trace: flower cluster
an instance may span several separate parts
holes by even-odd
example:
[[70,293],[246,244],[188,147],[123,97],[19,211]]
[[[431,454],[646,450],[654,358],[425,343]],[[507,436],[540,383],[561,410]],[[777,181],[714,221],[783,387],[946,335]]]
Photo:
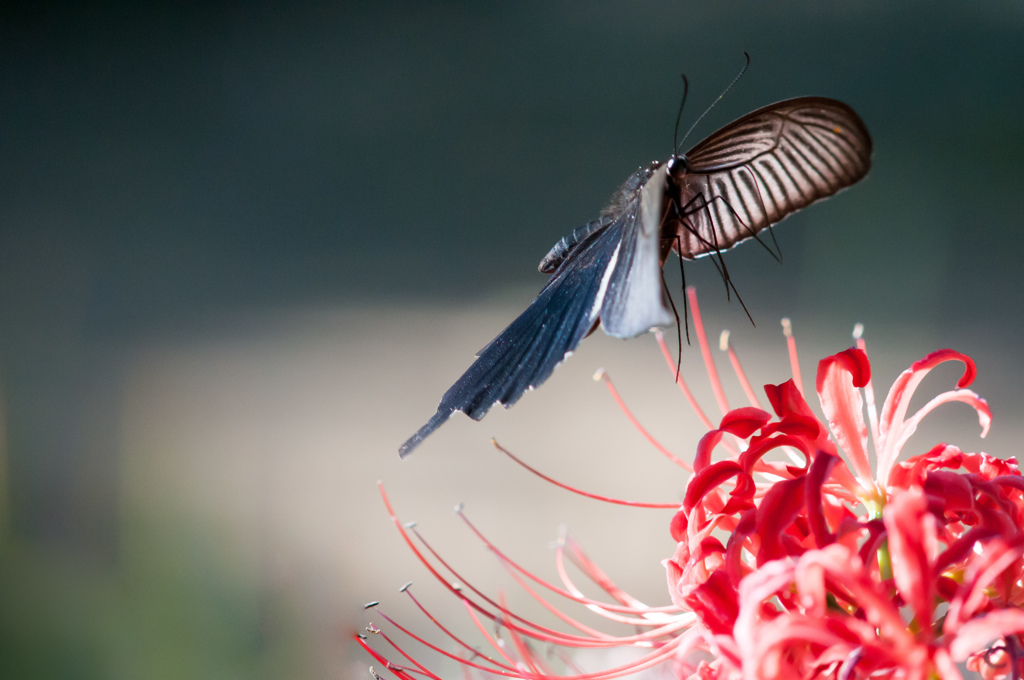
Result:
[[[494,598],[470,585],[387,507],[410,547],[440,582],[460,598],[492,652],[475,649],[424,612],[456,644],[456,653],[431,643],[380,613],[396,629],[463,666],[487,675],[537,679],[565,677],[587,680],[619,677],[658,667],[667,678],[776,678],[961,678],[962,665],[985,678],[1022,677],[1024,664],[1024,481],[1016,462],[943,444],[900,460],[921,419],[940,405],[959,401],[976,410],[984,437],[992,418],[986,402],[968,389],[976,373],[971,358],[945,349],[917,361],[895,380],[878,414],[864,342],[855,331],[856,346],[820,361],[814,386],[825,421],[818,418],[805,399],[792,336],[787,332],[794,376],[782,384],[764,386],[771,411],[763,410],[727,342],[723,342],[751,406],[729,410],[711,358],[693,291],[689,290],[696,330],[723,417],[716,427],[701,411],[679,375],[676,380],[709,429],[699,443],[681,507],[677,505],[669,529],[678,547],[665,564],[672,606],[650,607],[621,591],[567,538],[559,542],[555,560],[561,584],[549,583],[522,568],[468,524],[524,589],[566,624],[573,633],[541,625],[509,611],[503,596]],[[440,677],[373,624],[366,630],[384,640],[403,661],[400,666],[360,634],[360,643],[397,678]],[[639,655],[625,663],[597,672],[582,672],[568,655],[553,654],[552,649],[634,647]],[[923,378],[938,364],[959,361],[966,367],[956,386],[911,413],[910,402]],[[630,628],[628,634],[610,635],[571,617],[541,595],[543,589]],[[568,575],[566,560],[572,562],[608,595],[601,600],[586,596]],[[606,377],[610,389],[631,420],[650,438],[629,412]],[[659,508],[664,505],[602,499],[625,504]],[[667,456],[687,468],[691,467],[654,442]]]

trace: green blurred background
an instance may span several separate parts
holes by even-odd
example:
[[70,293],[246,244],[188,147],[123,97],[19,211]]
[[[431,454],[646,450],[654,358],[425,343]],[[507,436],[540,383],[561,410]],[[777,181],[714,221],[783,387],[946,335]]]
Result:
[[[0,8],[0,678],[365,677],[367,661],[348,640],[367,619],[359,605],[424,574],[399,543],[377,497],[375,480],[383,478],[403,513],[433,520],[440,539],[488,584],[499,570],[450,518],[450,505],[462,500],[529,564],[550,576],[546,544],[562,521],[570,525],[632,590],[660,605],[665,599],[660,559],[671,554],[666,514],[603,508],[537,483],[492,453],[491,434],[557,476],[604,493],[655,500],[678,498],[685,479],[652,456],[589,374],[606,365],[639,415],[678,453],[690,451],[701,431],[684,406],[650,337],[625,343],[595,336],[540,391],[478,425],[457,417],[402,464],[395,448],[427,418],[473,355],[527,304],[544,281],[535,264],[558,238],[591,219],[635,167],[669,155],[682,71],[692,83],[684,121],[693,121],[752,56],[750,71],[700,125],[690,144],[750,109],[808,93],[843,99],[861,113],[875,140],[874,168],[865,183],[787,220],[776,232],[784,263],[749,245],[727,256],[731,273],[758,327],[725,297],[709,262],[690,266],[711,330],[731,327],[756,383],[788,378],[777,319],[794,318],[807,373],[820,355],[847,347],[853,321],[866,323],[879,389],[924,352],[949,345],[974,355],[981,374],[976,389],[994,405],[994,433],[982,443],[969,413],[943,410],[936,438],[1012,457],[1024,432],[1024,302],[1019,265],[1024,251],[1024,7],[1020,2],[726,2],[448,4],[156,3],[141,9],[103,3]],[[700,377],[698,351],[686,348],[683,372]]]

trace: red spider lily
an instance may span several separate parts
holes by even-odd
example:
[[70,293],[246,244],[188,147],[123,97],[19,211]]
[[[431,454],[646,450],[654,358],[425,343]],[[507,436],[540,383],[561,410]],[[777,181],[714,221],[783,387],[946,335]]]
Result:
[[[878,416],[863,339],[858,346],[820,361],[815,386],[827,426],[813,414],[795,380],[764,387],[774,414],[755,407],[735,409],[701,439],[684,502],[670,526],[678,548],[666,565],[673,602],[698,614],[703,642],[715,655],[715,661],[689,664],[698,677],[775,678],[960,678],[959,662],[991,679],[1022,671],[1024,532],[1024,481],[1015,462],[942,444],[899,463],[898,458],[923,417],[942,404],[961,401],[976,409],[984,437],[992,417],[986,403],[967,388],[976,373],[970,358],[950,350],[937,351],[916,362],[895,381]],[[954,389],[936,396],[917,412],[908,416],[912,394],[930,369],[946,361],[962,361],[966,370]],[[716,459],[727,434],[741,441]]]
[[[500,447],[519,464],[559,486],[592,498],[631,506],[679,508],[669,525],[678,550],[665,563],[672,606],[652,607],[638,601],[613,584],[569,537],[559,541],[555,559],[560,583],[550,583],[523,569],[460,515],[522,589],[565,624],[566,630],[541,625],[510,610],[503,595],[491,596],[471,585],[425,542],[414,527],[401,525],[382,489],[387,508],[408,546],[440,583],[463,602],[468,616],[492,651],[479,651],[436,620],[405,587],[403,591],[451,641],[450,649],[429,642],[377,610],[403,639],[372,625],[367,629],[381,645],[360,634],[360,644],[396,678],[440,677],[407,650],[414,643],[461,664],[466,673],[540,680],[557,677],[595,680],[632,675],[657,666],[671,677],[718,678],[960,678],[959,663],[989,679],[1024,672],[1024,481],[1015,462],[942,444],[898,463],[899,457],[923,417],[942,404],[962,401],[977,411],[984,437],[991,418],[986,402],[968,389],[976,371],[970,357],[945,349],[913,364],[893,385],[878,416],[864,343],[820,361],[815,386],[825,421],[818,419],[804,398],[793,337],[786,325],[793,379],[764,388],[772,413],[762,410],[725,335],[722,343],[751,406],[730,410],[710,353],[693,289],[689,294],[696,332],[722,419],[715,428],[678,375],[675,379],[707,429],[691,465],[656,443],[627,408],[605,373],[598,374],[630,420],[666,458],[691,472],[682,505],[628,501],[589,494],[546,477]],[[910,400],[924,376],[938,363],[960,360],[966,368],[955,389],[940,394],[909,416]],[[598,672],[583,673],[564,650],[622,648],[638,649],[636,658]],[[628,626],[629,632],[612,636],[572,617],[550,601],[551,597],[578,603],[603,618]],[[586,596],[567,573],[566,561],[573,563],[607,595],[598,599]],[[673,375],[676,364],[658,335]]]

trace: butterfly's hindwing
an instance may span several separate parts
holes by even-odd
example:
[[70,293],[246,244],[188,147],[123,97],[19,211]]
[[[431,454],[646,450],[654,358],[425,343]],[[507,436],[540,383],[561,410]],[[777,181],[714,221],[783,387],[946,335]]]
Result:
[[662,206],[667,178],[667,166],[662,165],[643,186],[633,204],[619,219],[623,222],[623,235],[614,269],[605,275],[609,277],[601,305],[601,328],[610,336],[624,338],[637,336],[655,327],[669,326],[673,319],[666,302],[660,262]]

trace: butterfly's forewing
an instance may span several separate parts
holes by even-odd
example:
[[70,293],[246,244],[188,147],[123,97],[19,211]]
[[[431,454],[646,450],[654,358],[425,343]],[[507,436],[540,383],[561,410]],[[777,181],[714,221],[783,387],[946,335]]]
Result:
[[635,337],[653,328],[671,325],[673,318],[667,306],[662,276],[660,257],[662,207],[667,176],[667,165],[661,165],[643,186],[633,209],[620,218],[625,220],[621,244],[616,253],[614,267],[606,273],[605,292],[601,299],[600,317],[602,329],[610,336],[624,338]]
[[[606,272],[620,245],[628,221],[625,215],[605,228],[591,233],[576,244],[531,305],[489,344],[481,350],[476,361],[443,396],[436,413],[423,427],[399,448],[400,456],[406,456],[426,437],[458,410],[479,421],[495,403],[510,407],[528,390],[543,383],[562,360],[573,351],[594,325],[600,311],[600,299],[606,284]],[[626,212],[634,216],[636,209]]]
[[751,113],[726,126],[695,146],[685,157],[686,173],[678,180],[684,228],[679,229],[680,240],[676,246],[684,257],[696,257],[728,248],[813,202],[831,195],[863,178],[870,168],[872,145],[870,137],[862,121],[850,107],[838,101],[815,96],[779,102]]

